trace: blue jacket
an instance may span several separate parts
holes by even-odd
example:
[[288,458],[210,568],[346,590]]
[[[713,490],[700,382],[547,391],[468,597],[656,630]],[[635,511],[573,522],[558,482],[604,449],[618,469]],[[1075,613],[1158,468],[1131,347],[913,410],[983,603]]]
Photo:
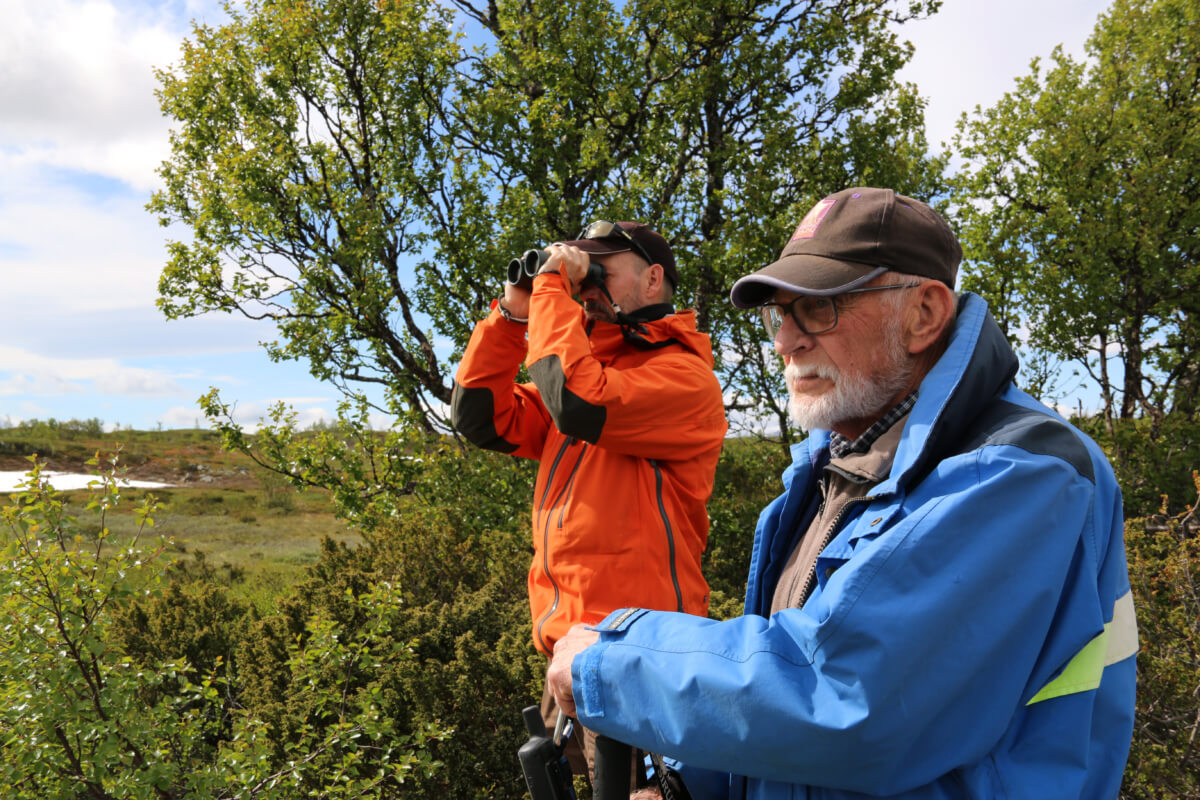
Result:
[[591,730],[679,760],[693,797],[762,800],[809,798],[1016,798],[1101,800],[1117,796],[1133,730],[1137,636],[1124,550],[1120,491],[1104,454],[1089,438],[1012,385],[1017,359],[979,296],[964,295],[948,350],[921,384],[889,477],[853,508],[817,562],[818,585],[803,607],[769,615],[774,584],[800,532],[805,530],[822,467],[828,460],[828,432],[816,432],[792,449],[794,462],[783,475],[784,490],[760,515],[752,554],[744,616],[721,622],[674,613],[631,608],[615,612],[598,625],[602,637],[574,659],[573,676],[579,721]]

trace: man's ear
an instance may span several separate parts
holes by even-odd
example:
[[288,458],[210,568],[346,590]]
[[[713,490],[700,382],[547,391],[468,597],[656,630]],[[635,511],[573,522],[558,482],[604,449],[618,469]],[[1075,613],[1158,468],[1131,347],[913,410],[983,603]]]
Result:
[[663,267],[659,264],[651,264],[642,275],[645,282],[646,297],[651,298],[656,298],[661,300],[663,291],[663,286],[665,279],[665,272]]
[[940,281],[927,281],[911,290],[913,298],[908,305],[907,322],[907,349],[911,355],[920,355],[925,353],[940,342],[944,331],[954,318],[956,299],[952,290]]

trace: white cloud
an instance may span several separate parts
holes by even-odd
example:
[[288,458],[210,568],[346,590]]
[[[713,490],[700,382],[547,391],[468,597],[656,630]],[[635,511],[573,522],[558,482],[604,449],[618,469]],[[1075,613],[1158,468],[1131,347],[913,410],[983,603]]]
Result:
[[157,294],[157,278],[165,260],[164,234],[142,207],[146,198],[120,195],[97,201],[80,190],[35,180],[34,176],[6,171],[6,177],[17,178],[0,192],[0,240],[6,247],[0,254],[0,281],[13,307],[26,313],[52,308],[56,314],[69,314],[75,311],[151,307]]
[[[51,410],[26,400],[18,403],[17,410],[21,413],[18,415],[6,415],[4,422],[2,427],[13,427],[19,425],[27,420],[34,419],[44,418],[52,415]],[[0,396],[4,396],[1,392]]]
[[38,370],[30,373],[17,373],[4,378],[0,378],[0,397],[9,396],[35,395],[43,397],[77,393],[86,391],[85,387],[77,383],[66,380],[60,376]]
[[166,233],[143,208],[156,181],[153,171],[167,155],[167,126],[155,100],[153,67],[177,61],[187,13],[202,13],[213,3],[132,4],[103,0],[4,0],[3,25],[0,30],[0,186],[0,286],[16,314],[35,320],[39,314],[63,322],[76,312],[151,307],[156,296],[157,277],[164,262]]
[[954,0],[944,3],[939,12],[929,19],[901,27],[899,36],[912,42],[916,49],[914,57],[901,73],[901,79],[916,84],[921,94],[929,99],[926,114],[928,140],[935,147],[952,139],[957,118],[977,105],[988,108],[1014,87],[1014,78],[1028,74],[1030,61],[1036,57],[1047,58],[1058,43],[1076,59],[1082,56],[1083,46],[1102,12],[1106,11],[1111,0],[1006,0]]
[[330,403],[332,398],[326,397],[311,396],[313,397],[284,397],[278,398],[276,402],[281,402],[287,405],[295,407],[296,406],[322,404]]
[[179,31],[167,28],[163,19],[150,20],[105,0],[32,0],[7,4],[0,32],[0,106],[6,110],[0,121],[0,142],[15,153],[15,163],[33,163],[106,174],[142,189],[152,186],[154,169],[166,153],[166,123],[158,111],[152,67],[169,65],[179,57]]
[[184,393],[181,387],[169,376],[158,371],[128,367],[120,367],[113,371],[100,374],[93,379],[93,384],[97,392],[104,394],[139,396],[179,395]]
[[197,405],[180,405],[171,407],[158,415],[158,419],[165,428],[208,428],[207,420]]
[[47,397],[80,392],[134,396],[177,396],[185,393],[172,376],[159,371],[123,365],[118,360],[101,358],[91,359],[50,358],[9,346],[0,345],[0,376],[8,373],[7,377],[0,377],[0,396],[26,395]]

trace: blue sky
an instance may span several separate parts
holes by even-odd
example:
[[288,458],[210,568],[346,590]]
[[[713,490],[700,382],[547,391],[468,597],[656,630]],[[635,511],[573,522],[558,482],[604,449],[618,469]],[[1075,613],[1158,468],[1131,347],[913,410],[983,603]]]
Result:
[[[237,407],[237,418],[250,425],[276,400],[293,405],[303,423],[333,417],[338,392],[310,378],[301,364],[272,364],[257,343],[274,338],[270,326],[226,315],[167,322],[155,307],[156,285],[169,236],[143,208],[156,184],[155,168],[167,154],[167,125],[157,110],[152,69],[172,64],[194,18],[217,24],[223,17],[220,3],[203,0],[0,0],[0,161],[0,426],[34,418],[90,419],[142,429],[204,425],[195,400],[212,386]],[[949,142],[959,113],[994,103],[1037,56],[1045,58],[1058,43],[1077,56],[1107,2],[1100,0],[945,0],[942,11],[932,19],[906,26],[901,34],[916,46],[916,57],[902,75],[928,98],[927,121],[931,143]]]

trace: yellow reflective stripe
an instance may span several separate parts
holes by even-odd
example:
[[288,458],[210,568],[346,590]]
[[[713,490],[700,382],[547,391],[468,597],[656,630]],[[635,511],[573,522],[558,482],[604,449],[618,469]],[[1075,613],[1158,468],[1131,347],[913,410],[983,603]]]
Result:
[[1041,689],[1026,705],[1030,705],[1046,700],[1071,694],[1093,690],[1099,687],[1104,668],[1134,655],[1138,649],[1136,618],[1132,594],[1128,592],[1115,602],[1112,621],[1105,624],[1104,629],[1075,655],[1060,674]]

